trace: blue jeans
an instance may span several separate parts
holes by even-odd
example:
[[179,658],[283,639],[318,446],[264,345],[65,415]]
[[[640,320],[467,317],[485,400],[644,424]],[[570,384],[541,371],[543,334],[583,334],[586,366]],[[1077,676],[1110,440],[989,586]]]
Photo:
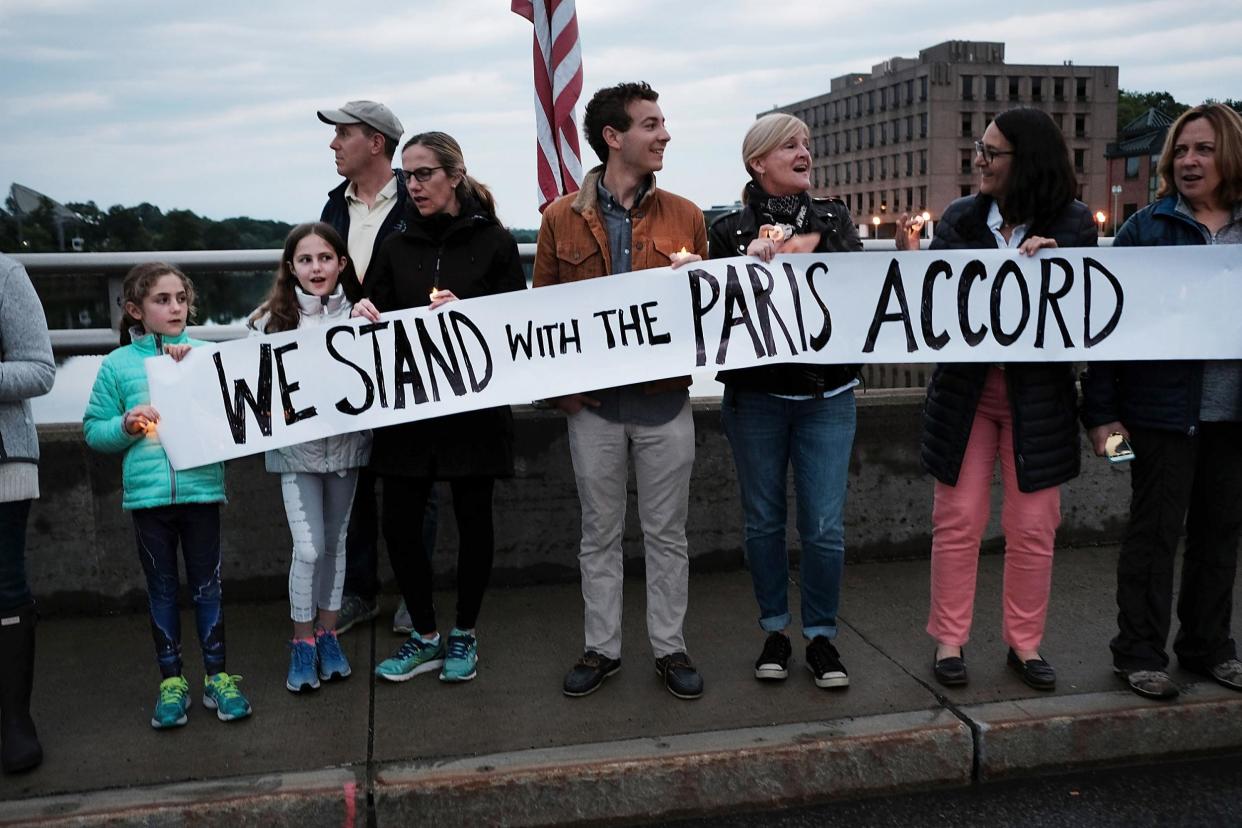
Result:
[[8,614],[32,604],[32,597],[27,581],[25,565],[25,554],[27,521],[32,502],[30,499],[0,503],[0,614]]
[[835,639],[844,556],[843,514],[849,463],[856,424],[855,400],[851,389],[826,399],[788,400],[761,392],[734,390],[726,386],[722,403],[722,422],[733,451],[745,523],[746,550],[763,631],[783,631],[791,621],[788,602],[789,558],[786,544],[787,470],[792,461],[796,499],[796,521],[802,547],[800,569],[802,635],[809,639],[822,635]]
[[183,504],[135,510],[131,513],[135,528],[139,556],[147,582],[151,627],[161,674],[165,678],[182,675],[180,613],[178,603],[179,584],[177,551],[179,543],[185,561],[186,581],[194,605],[197,631],[207,676],[225,671],[225,636],[221,609],[219,504]]

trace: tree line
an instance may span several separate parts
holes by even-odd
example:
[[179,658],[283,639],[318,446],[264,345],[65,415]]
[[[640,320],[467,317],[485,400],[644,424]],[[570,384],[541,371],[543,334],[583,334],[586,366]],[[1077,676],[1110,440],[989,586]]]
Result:
[[[114,205],[106,210],[99,208],[94,201],[64,204],[81,220],[64,220],[57,227],[57,212],[48,200],[30,213],[22,216],[11,196],[0,211],[0,252],[51,252],[77,250],[84,252],[161,250],[219,250],[280,248],[293,225],[287,222],[241,217],[214,220],[183,209],[164,211],[147,202],[135,206]],[[537,230],[513,229],[513,233],[519,242],[534,242]]]
[[[1178,101],[1167,91],[1136,92],[1127,90],[1120,90],[1118,102],[1116,128],[1119,135],[1122,128],[1149,109],[1154,108],[1175,119],[1192,106]],[[1228,98],[1218,102],[1229,106],[1237,111],[1242,112],[1242,100]]]

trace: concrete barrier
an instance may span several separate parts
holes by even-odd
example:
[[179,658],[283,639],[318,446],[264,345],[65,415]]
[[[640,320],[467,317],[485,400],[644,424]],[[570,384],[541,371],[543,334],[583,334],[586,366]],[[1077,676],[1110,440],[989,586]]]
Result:
[[[137,608],[145,603],[144,585],[134,549],[132,523],[121,507],[120,456],[91,452],[76,425],[41,426],[41,494],[31,514],[27,554],[30,582],[45,611],[88,613]],[[858,429],[851,462],[846,518],[847,560],[868,561],[927,556],[930,542],[931,480],[919,467],[918,450],[921,391],[874,391],[859,393]],[[579,509],[563,419],[558,412],[524,407],[516,410],[516,476],[497,485],[495,500],[497,546],[493,583],[514,584],[575,580]],[[229,503],[222,512],[223,577],[228,598],[277,598],[285,593],[291,545],[276,475],[265,472],[261,455],[228,463]],[[720,426],[718,401],[702,400],[694,404],[697,450],[688,523],[693,568],[699,571],[743,566],[742,527],[731,453]],[[1128,475],[1089,455],[1083,439],[1084,474],[1063,489],[1060,545],[1079,545],[1118,539],[1129,498]],[[457,533],[447,492],[443,490],[435,568],[442,582],[450,580],[455,569]],[[631,478],[625,542],[627,570],[642,570],[641,538]],[[985,547],[1000,549],[999,508],[995,504]],[[798,543],[790,497],[790,543],[796,557]]]

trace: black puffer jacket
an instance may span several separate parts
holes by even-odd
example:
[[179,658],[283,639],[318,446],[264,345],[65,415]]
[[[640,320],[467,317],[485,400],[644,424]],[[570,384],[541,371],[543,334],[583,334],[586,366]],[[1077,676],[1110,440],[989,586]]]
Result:
[[[1014,450],[1018,487],[1025,493],[1052,487],[1076,477],[1080,470],[1080,451],[1076,416],[1077,395],[1071,363],[1012,363],[1005,366],[1006,383],[1013,417]],[[923,418],[921,460],[924,468],[938,480],[948,485],[956,485],[976,410],[990,365],[985,363],[963,364],[938,364],[929,385]],[[992,202],[989,196],[975,195],[955,200],[945,212],[938,225],[931,249],[963,249],[999,247],[986,221]],[[1076,200],[1065,209],[1051,228],[1034,228],[1030,234],[1054,238],[1059,247],[1096,247],[1098,231],[1088,208]]]
[[[526,284],[515,240],[499,222],[476,203],[467,203],[456,218],[441,216],[423,219],[412,206],[407,210],[405,230],[386,239],[364,285],[368,297],[381,312],[427,306],[433,285],[453,292],[460,300],[524,289]],[[370,467],[379,474],[446,479],[476,476],[507,477],[513,474],[513,428],[510,408],[502,406],[390,426],[375,430]]]
[[[802,363],[784,363],[718,372],[717,379],[735,389],[792,395],[811,395],[841,387],[858,376],[859,365],[821,365]],[[815,251],[820,253],[861,251],[863,246],[846,206],[837,199],[813,198],[810,229],[821,233],[821,240]],[[708,235],[709,257],[713,259],[745,255],[748,246],[757,237],[760,221],[752,209],[745,207],[719,216],[711,225]]]

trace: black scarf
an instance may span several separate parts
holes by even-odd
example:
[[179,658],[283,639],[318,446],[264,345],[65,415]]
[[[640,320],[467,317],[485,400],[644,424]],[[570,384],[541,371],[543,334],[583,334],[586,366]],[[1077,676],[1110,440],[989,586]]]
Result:
[[795,234],[808,231],[812,221],[813,213],[810,196],[806,192],[785,196],[773,196],[768,194],[753,181],[746,183],[747,204],[755,212],[760,224],[784,224],[793,226]]

